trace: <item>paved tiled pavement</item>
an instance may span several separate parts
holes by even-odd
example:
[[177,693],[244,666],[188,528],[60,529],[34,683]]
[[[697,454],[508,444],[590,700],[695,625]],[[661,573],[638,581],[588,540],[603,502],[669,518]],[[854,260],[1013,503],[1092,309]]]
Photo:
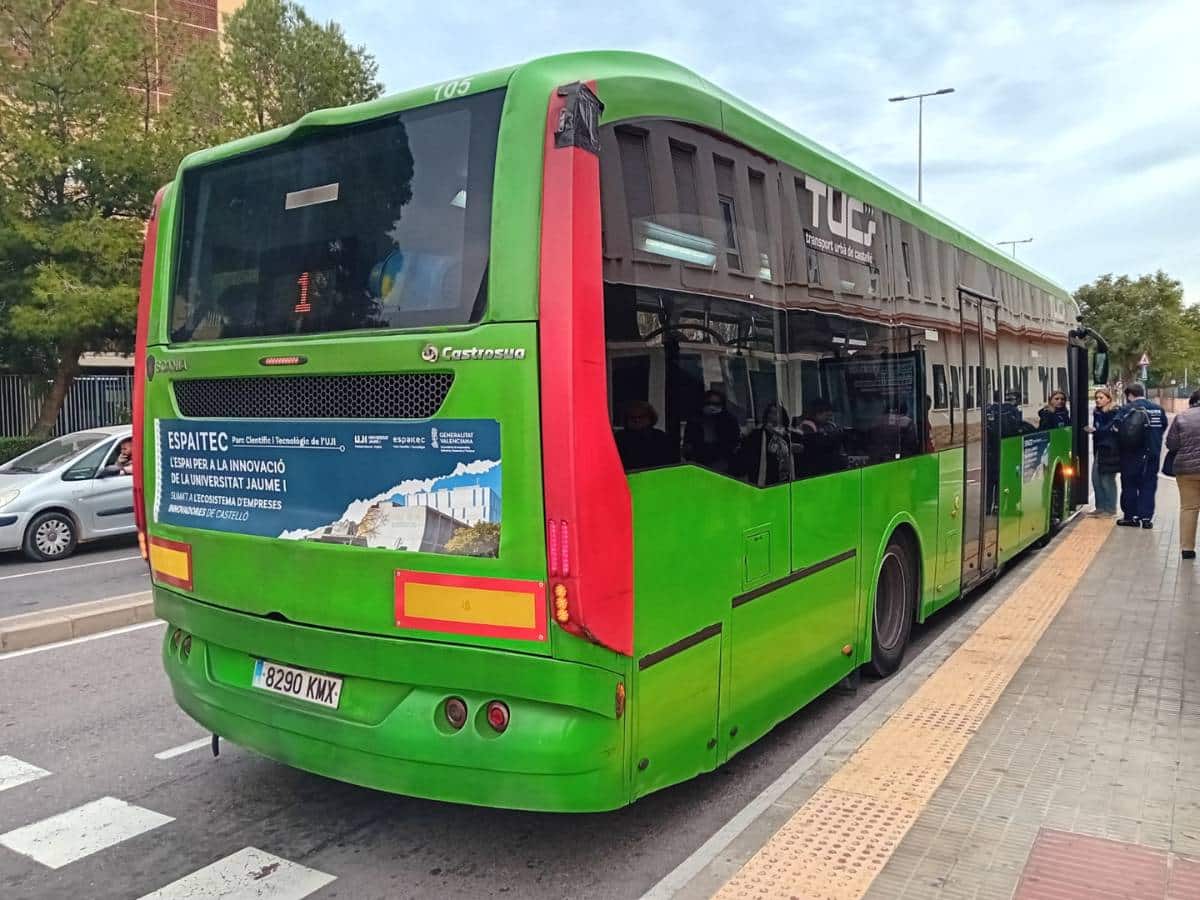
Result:
[[[1116,528],[1057,616],[1019,670],[868,892],[870,898],[1012,898],[1040,833],[1067,832],[1141,845],[1186,868],[1200,855],[1200,605],[1200,564],[1180,562],[1177,540],[1175,485],[1167,478],[1160,481],[1158,527],[1152,531]],[[1106,875],[1093,897],[1134,896]],[[1060,896],[1081,896],[1067,889]]]

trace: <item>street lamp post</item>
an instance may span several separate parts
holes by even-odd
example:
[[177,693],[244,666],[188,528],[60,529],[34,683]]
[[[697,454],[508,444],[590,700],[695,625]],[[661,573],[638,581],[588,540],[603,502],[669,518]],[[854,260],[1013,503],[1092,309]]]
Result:
[[1025,244],[1033,242],[1033,237],[1027,239],[1004,241],[998,241],[997,244],[1001,246],[1007,245],[1010,246],[1011,254],[1014,259],[1016,255],[1015,248],[1017,244]]
[[923,201],[923,178],[922,174],[923,152],[922,144],[923,140],[923,100],[927,97],[954,93],[955,88],[944,88],[939,90],[912,95],[898,96],[889,98],[889,102],[901,102],[916,99],[918,103],[918,202]]

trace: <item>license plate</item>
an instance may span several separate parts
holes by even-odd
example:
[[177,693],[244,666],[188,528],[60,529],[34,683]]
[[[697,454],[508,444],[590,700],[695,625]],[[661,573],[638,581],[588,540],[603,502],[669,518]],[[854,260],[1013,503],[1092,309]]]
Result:
[[254,687],[332,708],[338,708],[343,679],[282,665],[262,660],[256,660],[252,682]]

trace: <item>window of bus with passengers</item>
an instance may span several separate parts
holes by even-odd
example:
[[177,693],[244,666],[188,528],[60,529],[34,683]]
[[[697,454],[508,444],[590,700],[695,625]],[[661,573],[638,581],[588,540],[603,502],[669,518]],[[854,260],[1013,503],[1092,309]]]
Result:
[[502,91],[495,91],[384,116],[355,126],[302,128],[279,145],[183,172],[180,247],[170,323],[171,342],[461,324],[480,320],[485,302],[493,178]]

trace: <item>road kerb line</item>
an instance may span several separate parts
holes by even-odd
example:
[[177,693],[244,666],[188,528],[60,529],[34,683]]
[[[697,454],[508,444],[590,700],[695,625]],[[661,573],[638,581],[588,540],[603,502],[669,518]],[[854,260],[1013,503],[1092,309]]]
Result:
[[211,746],[211,737],[206,737],[153,754],[154,758],[160,760],[168,760],[205,747]]
[[132,555],[130,556],[60,567],[42,569],[9,575],[0,576],[0,581],[50,574],[77,569],[142,559],[141,555]]
[[144,622],[153,618],[153,599],[150,591],[143,591],[62,607],[57,607],[0,619],[0,654],[61,642]]
[[161,620],[153,620],[84,636],[14,651],[6,652],[0,652],[0,662],[42,652],[59,649],[97,640],[121,635],[157,626],[165,626],[165,622]]

